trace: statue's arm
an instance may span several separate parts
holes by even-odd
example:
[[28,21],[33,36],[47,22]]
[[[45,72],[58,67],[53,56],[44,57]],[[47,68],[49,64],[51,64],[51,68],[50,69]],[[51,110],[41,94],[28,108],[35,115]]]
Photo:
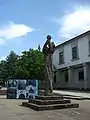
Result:
[[55,45],[53,41],[52,43],[52,53],[54,53],[55,49]]
[[44,45],[43,48],[42,52],[43,51],[44,54],[46,52],[48,43],[48,40],[47,40]]
[[55,45],[53,41],[53,48],[55,52]]

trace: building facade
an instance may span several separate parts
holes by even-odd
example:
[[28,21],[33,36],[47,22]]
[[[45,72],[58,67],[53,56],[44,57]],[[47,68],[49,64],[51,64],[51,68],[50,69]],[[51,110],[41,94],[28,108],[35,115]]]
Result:
[[55,51],[53,55],[53,63],[55,76],[54,77],[54,87],[58,88],[62,88],[79,89],[86,89],[84,90],[90,89],[90,31],[88,31],[80,35],[57,46],[56,47]]

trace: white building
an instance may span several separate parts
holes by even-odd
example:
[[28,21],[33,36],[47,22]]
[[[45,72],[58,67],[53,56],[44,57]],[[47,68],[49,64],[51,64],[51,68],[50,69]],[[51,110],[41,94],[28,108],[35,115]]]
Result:
[[54,72],[56,73],[56,79],[54,79],[54,86],[58,88],[66,88],[79,89],[83,88],[81,89],[90,89],[90,31],[88,31],[80,35],[75,37],[75,38],[69,40],[57,46],[56,47],[55,51],[53,55],[53,63],[55,70],[54,68]]

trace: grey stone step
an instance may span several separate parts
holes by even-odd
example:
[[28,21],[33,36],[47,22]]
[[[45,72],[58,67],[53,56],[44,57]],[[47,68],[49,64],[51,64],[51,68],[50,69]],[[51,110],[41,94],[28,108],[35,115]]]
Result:
[[61,100],[63,99],[57,100],[42,100],[34,99],[30,99],[29,102],[32,103],[39,105],[47,105],[56,104],[60,104],[71,103],[71,100]]
[[70,99],[81,100],[90,100],[90,98],[81,97],[75,96],[76,97],[70,96],[64,96],[62,97],[66,99]]
[[64,98],[61,96],[35,96],[35,99],[44,100],[59,100]]
[[31,103],[25,102],[23,102],[22,105],[33,109],[36,110],[40,111],[47,110],[60,109],[71,108],[75,108],[79,107],[79,104],[70,104],[72,103],[64,104],[60,104],[46,105],[39,105]]

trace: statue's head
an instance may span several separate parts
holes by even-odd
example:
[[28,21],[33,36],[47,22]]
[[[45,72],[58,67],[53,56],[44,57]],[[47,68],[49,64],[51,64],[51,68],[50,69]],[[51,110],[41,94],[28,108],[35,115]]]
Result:
[[51,40],[51,36],[49,34],[47,37],[47,40]]

